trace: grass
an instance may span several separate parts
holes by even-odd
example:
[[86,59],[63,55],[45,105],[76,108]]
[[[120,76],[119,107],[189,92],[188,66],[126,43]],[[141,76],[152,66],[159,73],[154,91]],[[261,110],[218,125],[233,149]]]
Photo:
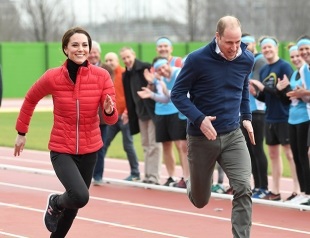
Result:
[[[44,151],[48,151],[48,143],[51,129],[53,121],[53,117],[52,112],[34,112],[29,129],[27,136],[27,140],[26,144],[25,149],[31,149]],[[16,119],[19,113],[16,112],[0,112],[0,146],[10,147],[14,147],[15,139],[17,134],[15,128]],[[126,159],[126,155],[123,149],[121,133],[118,133],[114,140],[111,144],[109,148],[107,153],[107,157],[113,158]],[[143,159],[143,150],[141,146],[140,134],[134,136],[134,143],[139,160],[142,161]],[[289,167],[284,155],[282,155],[283,159],[283,176],[290,177]],[[269,160],[268,172],[270,173],[270,162]],[[268,155],[266,148],[266,155]],[[13,149],[12,152],[13,155]]]

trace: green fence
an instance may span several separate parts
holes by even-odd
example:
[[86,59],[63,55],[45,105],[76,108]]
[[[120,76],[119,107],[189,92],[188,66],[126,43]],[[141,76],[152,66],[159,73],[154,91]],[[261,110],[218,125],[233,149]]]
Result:
[[[18,43],[4,42],[0,44],[0,64],[2,68],[3,86],[3,98],[19,98],[23,97],[29,88],[47,69],[61,65],[64,62],[65,58],[61,48],[61,43]],[[155,43],[101,43],[102,53],[102,58],[108,52],[114,52],[118,53],[121,48],[128,45],[134,49],[139,59],[143,61],[152,62],[152,61],[156,54],[155,47]],[[191,42],[189,43],[174,43],[173,48],[173,55],[184,57],[186,55],[190,52],[197,49],[205,44],[204,42]],[[289,56],[286,48],[286,43],[281,43],[279,49],[280,57],[289,61]]]

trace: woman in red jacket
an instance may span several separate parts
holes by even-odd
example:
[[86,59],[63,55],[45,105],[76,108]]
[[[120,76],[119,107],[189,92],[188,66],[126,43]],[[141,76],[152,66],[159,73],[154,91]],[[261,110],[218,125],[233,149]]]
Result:
[[54,122],[48,146],[53,167],[57,176],[67,191],[62,194],[51,194],[48,198],[46,211],[44,215],[44,221],[47,228],[51,233],[51,237],[65,237],[71,226],[79,208],[86,205],[89,199],[89,187],[91,182],[93,169],[97,158],[97,152],[103,145],[100,134],[99,125],[98,108],[102,107],[104,123],[111,125],[116,123],[118,119],[118,113],[115,106],[115,92],[113,83],[108,72],[102,68],[91,65],[87,60],[91,47],[91,38],[87,32],[81,28],[76,27],[68,30],[62,38],[62,49],[67,58],[63,66],[47,70],[31,88],[26,95],[16,123],[16,129],[18,133],[15,143],[14,155],[19,156],[25,146],[26,136],[33,111],[40,100],[47,95],[52,95]]

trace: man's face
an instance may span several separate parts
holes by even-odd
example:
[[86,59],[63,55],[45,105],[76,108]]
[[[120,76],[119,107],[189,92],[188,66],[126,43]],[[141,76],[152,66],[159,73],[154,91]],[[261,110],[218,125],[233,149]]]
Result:
[[131,50],[127,49],[123,51],[120,54],[122,60],[127,69],[131,69],[132,68],[135,61],[135,55]]
[[309,66],[310,64],[310,45],[303,45],[299,47],[298,50],[300,55]]
[[265,43],[263,46],[262,44],[261,51],[265,58],[268,62],[273,62],[274,60],[278,55],[278,47],[271,43]]
[[240,47],[241,39],[241,31],[240,27],[235,27],[231,28],[226,28],[222,36],[221,37],[217,31],[216,34],[217,43],[221,51],[225,57],[226,58],[229,60],[233,59],[235,58]]
[[107,64],[114,70],[118,67],[119,63],[119,62],[116,56],[112,54],[107,54],[105,57],[105,63]]
[[89,55],[88,59],[91,64],[96,65],[99,63],[101,58],[100,53],[98,49],[99,48],[93,47],[92,48]]
[[164,57],[169,59],[172,53],[172,46],[169,44],[165,42],[161,43],[156,46],[156,49],[158,56]]

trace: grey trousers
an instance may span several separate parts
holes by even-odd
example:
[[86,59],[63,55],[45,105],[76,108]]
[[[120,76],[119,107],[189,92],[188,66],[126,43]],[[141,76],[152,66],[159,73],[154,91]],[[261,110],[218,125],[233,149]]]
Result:
[[162,160],[162,143],[157,143],[156,140],[155,130],[155,126],[152,120],[149,120],[143,121],[139,119],[139,125],[141,137],[141,141],[144,153],[145,171],[145,176],[144,180],[155,183],[160,183],[161,162]]
[[231,218],[233,238],[246,238],[250,237],[252,211],[251,188],[250,184],[251,172],[251,162],[250,157],[245,140],[240,128],[239,128],[229,133],[217,136],[216,140],[213,141],[209,140],[204,136],[188,136],[188,158],[190,173],[190,177],[187,183],[187,193],[190,200],[196,208],[201,208],[208,204],[211,194],[211,189],[213,173],[216,162],[220,164],[229,179],[229,184],[233,189],[232,214]]

